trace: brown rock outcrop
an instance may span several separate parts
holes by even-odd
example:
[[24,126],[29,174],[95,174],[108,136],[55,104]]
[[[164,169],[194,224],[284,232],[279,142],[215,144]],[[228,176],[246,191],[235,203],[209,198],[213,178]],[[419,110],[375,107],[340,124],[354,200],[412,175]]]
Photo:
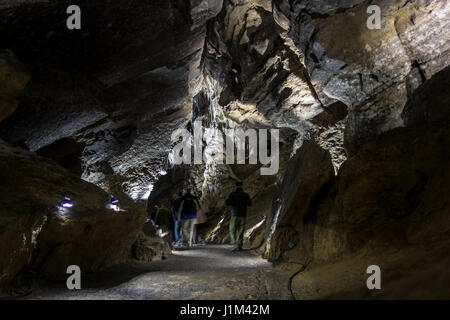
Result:
[[345,253],[354,252],[367,248],[391,249],[411,244],[428,243],[445,236],[450,228],[450,201],[446,195],[450,191],[448,181],[450,177],[448,168],[449,150],[449,130],[448,93],[442,90],[448,83],[450,69],[446,68],[419,87],[406,105],[404,114],[411,126],[390,131],[363,145],[358,153],[348,159],[339,172],[334,191],[318,212],[318,220],[315,236],[316,241],[314,251],[315,261],[326,261]]
[[[16,275],[25,270],[36,270],[49,279],[66,279],[66,268],[70,265],[77,265],[81,267],[82,272],[89,272],[128,259],[131,247],[144,222],[145,212],[121,197],[119,205],[123,211],[116,211],[107,208],[109,197],[103,190],[76,177],[52,161],[41,157],[31,152],[16,148],[11,148],[1,141],[0,146],[0,225],[0,271],[0,289],[6,290]],[[73,208],[62,207],[63,197],[71,197]]]
[[[324,194],[315,193],[320,200],[311,215],[315,218],[307,229],[301,219],[303,210],[294,208],[296,202],[292,202],[290,209],[294,214],[294,229],[302,230],[305,237],[309,234],[308,250],[295,252],[296,262],[303,263],[308,257],[311,263],[306,271],[294,282],[303,297],[316,298],[349,297],[414,298],[437,297],[449,297],[448,259],[450,223],[450,192],[448,162],[450,158],[450,119],[446,111],[448,106],[448,95],[441,92],[447,69],[433,77],[418,88],[408,103],[404,113],[414,115],[411,126],[389,131],[363,144],[358,151],[343,164],[334,182]],[[383,280],[383,289],[378,292],[370,292],[365,285],[367,267],[374,264],[381,267]],[[272,238],[272,246],[279,247],[295,239],[296,233],[283,230],[280,225]],[[287,257],[291,251],[286,251],[282,257]],[[276,238],[277,231],[283,235]],[[320,166],[315,167],[320,172]],[[434,279],[440,279],[438,284]]]

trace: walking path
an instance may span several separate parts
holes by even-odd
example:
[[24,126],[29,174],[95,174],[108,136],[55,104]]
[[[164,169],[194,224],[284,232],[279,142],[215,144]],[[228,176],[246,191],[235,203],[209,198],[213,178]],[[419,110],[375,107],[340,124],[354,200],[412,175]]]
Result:
[[188,250],[176,251],[165,260],[146,263],[127,264],[119,265],[91,275],[82,275],[82,290],[71,291],[65,288],[65,283],[39,283],[28,299],[172,299],[271,299],[266,281],[271,269],[271,263],[248,251],[236,252],[231,252],[232,247],[228,245],[207,245],[192,248]]

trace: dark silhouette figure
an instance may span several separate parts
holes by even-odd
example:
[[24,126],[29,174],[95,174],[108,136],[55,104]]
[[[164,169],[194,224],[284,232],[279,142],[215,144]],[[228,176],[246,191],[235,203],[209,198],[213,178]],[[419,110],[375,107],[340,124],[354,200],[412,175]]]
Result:
[[194,222],[197,216],[197,212],[200,206],[198,199],[193,195],[189,189],[188,189],[180,205],[178,212],[178,218],[181,222],[182,238],[183,245],[187,245],[188,247],[192,247],[192,242],[194,226]]
[[230,213],[231,217],[230,224],[230,230],[231,244],[235,245],[234,251],[241,251],[243,243],[243,238],[245,227],[247,208],[252,205],[251,199],[248,193],[244,192],[241,182],[237,182],[236,185],[237,187],[235,191],[231,193],[226,201],[226,205],[230,207]]

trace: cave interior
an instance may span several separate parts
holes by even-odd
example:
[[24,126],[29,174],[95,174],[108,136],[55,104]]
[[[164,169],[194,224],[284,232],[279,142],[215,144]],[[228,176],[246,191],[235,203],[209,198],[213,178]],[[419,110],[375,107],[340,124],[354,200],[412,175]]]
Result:
[[[0,296],[33,299],[450,299],[450,137],[450,2],[445,0],[151,0],[78,0],[2,0],[0,10]],[[192,190],[207,221],[199,227],[192,247],[178,247],[173,242],[173,228],[155,228],[156,206],[171,208],[179,193]],[[232,252],[228,195],[235,190],[238,181],[253,201],[246,214],[242,251]],[[258,160],[253,162],[249,146],[241,162],[214,161],[214,156],[226,154],[222,143],[228,129],[256,132]],[[178,163],[177,139],[172,136],[177,131],[193,134],[200,123],[200,142],[189,144],[189,156],[200,150],[200,162]],[[82,275],[82,290],[68,290],[68,266],[78,266]],[[370,266],[376,265],[382,273],[381,288],[369,288]],[[273,173],[262,174],[268,163],[261,163],[261,149],[277,164]],[[378,11],[368,9],[379,8],[379,27],[369,27]]]

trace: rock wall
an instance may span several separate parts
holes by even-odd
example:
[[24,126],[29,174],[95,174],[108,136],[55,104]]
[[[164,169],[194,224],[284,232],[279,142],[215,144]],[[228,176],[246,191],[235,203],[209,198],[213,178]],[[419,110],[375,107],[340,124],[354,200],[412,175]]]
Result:
[[[256,128],[263,126],[294,129],[297,133],[297,141],[290,146],[294,151],[305,140],[315,140],[319,146],[328,151],[336,174],[348,157],[356,153],[361,146],[385,132],[405,125],[402,113],[407,101],[421,84],[448,65],[449,40],[448,21],[440,18],[447,14],[450,6],[444,1],[380,1],[382,29],[370,31],[367,27],[369,1],[328,2],[312,1],[262,1],[224,1],[222,12],[209,22],[204,54],[204,73],[215,81],[216,90],[209,94],[209,99],[225,128],[238,126]],[[219,190],[226,185],[221,178],[210,182]],[[221,223],[226,227],[226,219]]]
[[278,260],[284,251],[295,248],[290,254],[305,261],[312,258],[312,253],[314,225],[316,221],[316,211],[323,197],[334,180],[334,171],[329,153],[318,146],[315,142],[306,140],[291,160],[284,179],[278,193],[273,202],[270,220],[270,228],[266,234],[267,242],[264,256],[272,261]]
[[[82,272],[94,271],[109,265],[128,260],[131,247],[143,225],[145,212],[125,198],[120,198],[120,212],[108,208],[109,198],[107,193],[95,186],[82,180],[61,167],[57,163],[20,148],[11,148],[0,140],[0,191],[1,195],[0,202],[0,268],[0,288],[6,292],[16,276],[24,271],[33,270],[50,279],[63,279],[67,278],[66,269],[69,265],[77,265],[81,267]],[[61,202],[65,197],[71,197],[73,208],[63,208]]]
[[[304,139],[316,139],[320,145],[331,153],[335,170],[366,141],[381,133],[403,125],[402,110],[407,99],[421,83],[448,65],[449,39],[447,15],[450,7],[446,1],[379,1],[382,15],[382,27],[379,31],[366,28],[368,0],[338,2],[320,1],[255,0],[193,1],[136,1],[132,7],[127,1],[80,1],[83,17],[82,30],[73,32],[60,25],[66,16],[65,10],[70,1],[47,2],[23,1],[19,3],[9,1],[0,6],[0,34],[5,40],[3,46],[11,50],[29,70],[30,80],[16,111],[0,125],[0,137],[9,143],[35,151],[55,145],[70,152],[74,142],[83,148],[75,154],[80,159],[81,170],[83,179],[96,184],[109,192],[123,192],[136,201],[145,199],[157,180],[169,167],[168,155],[173,146],[169,136],[176,128],[190,128],[190,121],[203,117],[206,126],[256,128],[265,127],[293,129],[299,134],[293,148],[298,148]],[[216,191],[221,189],[220,176],[229,176],[228,169],[202,167],[208,177],[217,176],[210,181]],[[195,174],[193,180],[200,180],[200,174]]]
[[345,127],[345,145],[347,152],[351,153],[357,150],[360,145],[375,135],[402,125],[400,114],[407,99],[421,83],[449,64],[449,36],[448,20],[441,18],[447,15],[450,9],[448,2],[444,1],[377,1],[382,17],[382,29],[372,30],[366,28],[368,1],[352,1],[343,6],[337,2],[322,4],[316,1],[301,1],[289,6],[288,1],[276,1],[281,10],[291,22],[290,37],[303,54],[313,84],[323,104],[327,106],[336,99],[342,101],[350,108]]
[[[297,133],[296,141],[291,143],[289,153],[296,150],[304,140],[315,140],[319,146],[328,151],[336,174],[342,164],[362,146],[382,133],[405,125],[402,112],[407,101],[421,84],[448,65],[449,37],[446,19],[440,19],[448,12],[450,6],[444,1],[380,1],[383,27],[379,30],[369,30],[366,26],[368,1],[329,2],[311,1],[226,1],[221,12],[209,22],[203,56],[204,65],[200,95],[194,99],[193,120],[202,118],[207,125],[223,128],[258,128],[262,127],[289,128]],[[223,206],[223,195],[232,191],[236,173],[252,172],[251,166],[226,168],[201,166],[191,171],[190,186],[212,197],[205,202],[211,203],[214,220],[214,231],[210,238],[225,243],[228,239],[226,210]],[[249,175],[246,181],[252,195],[265,191],[259,188],[256,175]],[[268,256],[278,256],[279,253],[269,252]],[[279,185],[283,176],[277,176]]]
[[318,242],[314,253],[317,261],[325,261],[344,252],[354,252],[366,247],[385,249],[383,246],[393,247],[407,244],[430,243],[444,237],[450,226],[448,197],[442,196],[448,188],[448,171],[446,164],[448,156],[448,104],[448,95],[442,93],[448,78],[450,69],[446,68],[420,87],[408,103],[405,112],[417,112],[431,106],[428,101],[433,101],[432,110],[428,109],[428,117],[423,117],[411,126],[390,131],[364,145],[359,152],[345,163],[338,176],[331,204],[324,201],[324,205],[318,213],[321,223],[315,234],[316,239],[328,239],[322,243]]
[[[447,1],[380,1],[382,28],[378,30],[370,30],[366,26],[369,1],[350,1],[343,3],[322,1],[225,1],[223,12],[210,22],[205,50],[205,68],[223,87],[219,102],[227,117],[239,122],[247,121],[254,124],[264,123],[276,127],[289,127],[298,131],[301,139],[312,138],[312,133],[327,131],[321,138],[321,145],[329,149],[336,169],[345,161],[346,155],[355,152],[364,142],[381,133],[404,124],[400,116],[407,99],[421,83],[449,64],[448,58],[450,38],[447,19],[440,18],[448,15],[449,7]],[[331,123],[313,121],[321,114],[332,114],[337,103],[345,105],[349,112],[344,121],[330,130]]]
[[[388,290],[379,293],[379,297],[394,298],[409,296],[415,298],[447,296],[448,277],[444,276],[449,262],[444,258],[450,247],[448,236],[450,229],[450,202],[446,195],[450,191],[448,181],[449,137],[448,96],[443,89],[449,77],[450,68],[446,68],[427,81],[413,94],[404,112],[415,116],[427,110],[426,114],[407,127],[391,130],[366,143],[342,165],[336,178],[329,174],[331,165],[329,158],[320,161],[318,157],[312,157],[311,147],[301,147],[291,167],[298,180],[287,174],[283,186],[298,186],[294,198],[285,192],[281,202],[283,210],[279,211],[280,203],[275,203],[272,212],[273,217],[279,212],[274,234],[267,238],[266,254],[269,259],[285,262],[294,262],[307,265],[308,269],[297,282],[304,297],[358,297],[367,296],[363,274],[367,266],[375,264],[382,268]],[[433,284],[435,276],[445,282],[437,286]],[[321,271],[331,284],[317,278]],[[423,283],[420,289],[411,291],[415,283]],[[319,155],[319,148],[310,143]],[[305,162],[309,158],[316,161]]]

